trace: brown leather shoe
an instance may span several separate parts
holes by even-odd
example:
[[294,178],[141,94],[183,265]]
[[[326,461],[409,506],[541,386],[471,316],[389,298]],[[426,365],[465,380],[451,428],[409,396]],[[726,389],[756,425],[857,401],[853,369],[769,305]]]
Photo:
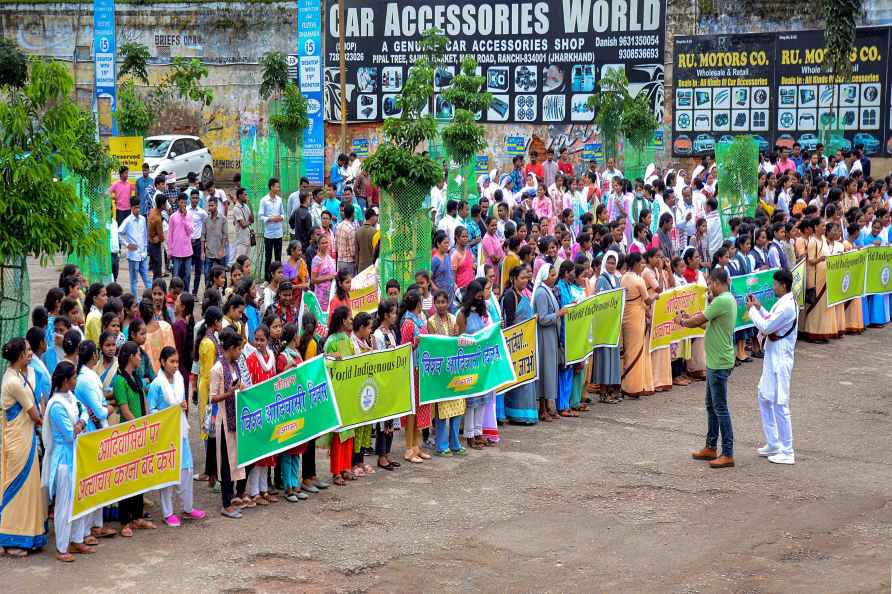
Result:
[[715,460],[718,456],[717,451],[713,448],[705,448],[691,453],[692,458],[696,460],[705,460],[710,461]]
[[723,455],[709,462],[710,468],[721,468],[734,467],[735,465],[733,457]]

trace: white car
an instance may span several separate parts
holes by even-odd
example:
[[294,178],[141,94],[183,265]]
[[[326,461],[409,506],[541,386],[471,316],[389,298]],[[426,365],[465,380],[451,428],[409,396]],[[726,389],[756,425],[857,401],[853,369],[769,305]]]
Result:
[[144,161],[149,165],[150,175],[153,179],[158,172],[163,171],[175,174],[178,184],[185,184],[189,173],[197,174],[202,184],[209,182],[213,179],[213,162],[211,154],[198,137],[183,135],[161,135],[144,138]]

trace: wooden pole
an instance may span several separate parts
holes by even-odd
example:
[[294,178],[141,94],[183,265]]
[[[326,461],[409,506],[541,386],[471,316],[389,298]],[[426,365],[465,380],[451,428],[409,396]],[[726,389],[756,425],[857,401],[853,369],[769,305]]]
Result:
[[338,0],[338,22],[339,44],[340,110],[340,148],[343,153],[347,153],[347,112],[346,89],[346,59],[345,48],[346,44],[345,25],[345,0]]

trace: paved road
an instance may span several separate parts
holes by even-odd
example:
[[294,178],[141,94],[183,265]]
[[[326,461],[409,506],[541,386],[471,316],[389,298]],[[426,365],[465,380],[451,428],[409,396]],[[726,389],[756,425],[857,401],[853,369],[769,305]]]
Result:
[[[805,592],[889,592],[892,533],[890,458],[890,328],[824,345],[799,345],[792,396],[797,465],[774,466],[754,454],[761,437],[754,393],[760,370],[758,361],[738,369],[731,375],[730,396],[737,446],[737,469],[713,470],[689,458],[688,451],[703,445],[703,383],[615,406],[596,405],[586,417],[531,428],[505,427],[502,446],[457,459],[437,460],[364,479],[297,504],[282,503],[249,511],[238,522],[218,516],[219,500],[202,485],[195,488],[201,506],[214,512],[203,522],[105,541],[97,555],[63,566],[46,553],[24,560],[0,559],[2,581],[15,592],[75,591],[116,592],[126,588],[136,592],[271,592],[490,591],[732,593]],[[204,456],[195,444],[196,459]]]

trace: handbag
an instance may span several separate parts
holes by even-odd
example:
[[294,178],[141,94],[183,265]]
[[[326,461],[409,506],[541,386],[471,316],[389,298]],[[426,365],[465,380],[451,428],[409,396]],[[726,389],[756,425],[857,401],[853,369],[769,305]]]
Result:
[[257,245],[257,241],[256,234],[253,228],[252,228],[250,229],[249,230],[249,242],[251,247],[255,247]]

